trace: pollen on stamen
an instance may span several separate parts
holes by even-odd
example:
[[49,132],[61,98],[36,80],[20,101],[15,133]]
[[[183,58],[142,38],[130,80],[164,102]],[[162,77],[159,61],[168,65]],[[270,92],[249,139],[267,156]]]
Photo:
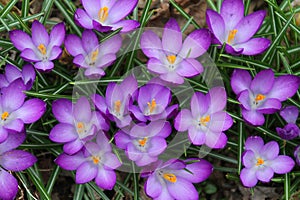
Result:
[[85,127],[83,122],[79,122],[78,121],[77,126],[78,133],[82,133],[83,132]]
[[140,146],[144,147],[146,145],[148,138],[145,138],[138,140]]
[[170,64],[174,64],[176,60],[176,55],[170,55],[166,57],[168,58],[167,59]]
[[231,44],[235,37],[238,31],[237,29],[232,29],[234,30],[230,30],[229,33],[227,40],[227,43],[230,44]]
[[91,61],[94,62],[96,61],[99,53],[99,49],[97,48],[96,50],[92,52],[91,57]]
[[200,118],[199,123],[201,125],[206,126],[207,124],[210,120],[210,115],[206,115],[208,116],[202,117]]
[[44,44],[41,44],[37,47],[41,54],[46,55],[47,51],[46,52],[46,48]]
[[9,116],[9,113],[5,111],[5,112],[2,113],[1,118],[2,120],[6,120]]
[[264,164],[264,160],[262,158],[258,158],[257,161],[256,166],[260,166],[260,165]]
[[116,113],[120,113],[121,107],[121,102],[122,101],[118,100],[114,102],[114,109]]
[[98,15],[99,21],[103,23],[104,22],[105,22],[108,16],[108,11],[109,11],[108,7],[104,6],[106,7],[103,7],[99,10]]
[[172,183],[175,183],[177,180],[177,178],[174,174],[170,173],[164,173],[163,176],[164,179]]
[[153,112],[155,109],[157,105],[155,99],[152,99],[151,103],[149,102],[147,102],[148,108],[149,108],[149,112],[150,114],[153,113]]
[[266,97],[266,96],[261,94],[257,94],[255,98],[255,100],[256,102],[264,100]]
[[97,165],[100,161],[100,157],[96,156],[92,156],[92,160],[95,165]]

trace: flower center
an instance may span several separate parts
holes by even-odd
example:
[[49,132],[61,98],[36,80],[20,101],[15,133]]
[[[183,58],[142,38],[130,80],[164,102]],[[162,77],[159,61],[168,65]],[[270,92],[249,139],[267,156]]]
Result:
[[208,115],[204,117],[201,117],[199,121],[199,125],[201,125],[206,126],[207,124],[210,120],[210,115]]
[[150,114],[153,113],[153,112],[155,109],[157,105],[156,106],[156,102],[155,99],[152,99],[151,103],[149,102],[147,103],[149,110]]
[[96,50],[92,52],[91,56],[91,60],[93,63],[94,64],[97,59],[99,53],[99,49],[97,48]]
[[6,120],[9,116],[9,113],[5,111],[5,112],[2,113],[1,118],[2,120]]
[[262,158],[258,158],[257,161],[256,166],[260,166],[260,165],[264,164],[264,160]]
[[237,34],[238,30],[236,29],[232,29],[234,30],[230,30],[229,33],[227,40],[227,43],[230,44],[231,44],[234,39],[236,34]]
[[85,128],[85,126],[83,122],[78,122],[77,125],[77,130],[79,134],[83,133]]
[[47,51],[46,52],[46,48],[44,44],[41,44],[37,47],[38,49],[42,55],[46,55]]
[[146,136],[145,138],[138,140],[139,146],[144,147],[146,144],[148,139]]
[[106,7],[103,7],[99,10],[98,15],[99,21],[103,23],[105,22],[108,16],[108,9],[109,11],[108,7],[104,6]]
[[263,100],[267,97],[266,96],[261,94],[257,94],[255,98],[255,101],[258,102]]
[[174,64],[176,60],[176,56],[174,55],[171,55],[167,56],[168,63],[169,62],[172,66]]
[[92,156],[92,160],[95,165],[97,165],[100,161],[100,157],[98,156]]
[[120,113],[121,107],[121,102],[122,101],[118,100],[114,102],[114,109],[116,113]]
[[170,173],[164,173],[163,176],[164,179],[172,183],[175,183],[177,180],[177,178],[174,174]]

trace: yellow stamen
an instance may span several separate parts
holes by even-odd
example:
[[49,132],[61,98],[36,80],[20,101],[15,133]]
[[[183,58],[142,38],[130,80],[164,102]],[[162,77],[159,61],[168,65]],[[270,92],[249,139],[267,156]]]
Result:
[[174,55],[171,55],[167,56],[167,59],[170,64],[174,64],[176,60],[176,56]]
[[79,122],[78,121],[77,126],[78,133],[82,133],[84,130],[85,126],[83,122]]
[[9,113],[5,111],[5,112],[2,113],[1,118],[2,120],[6,120],[9,116]]
[[231,44],[231,43],[234,39],[238,31],[237,29],[232,29],[234,30],[230,30],[229,33],[227,40],[227,43],[230,44]]
[[121,102],[122,101],[119,100],[115,101],[114,106],[114,108],[115,112],[120,113],[121,106]]
[[206,115],[208,116],[202,117],[200,119],[200,123],[201,125],[206,126],[207,124],[210,120],[210,115]]
[[145,137],[145,138],[138,140],[138,141],[140,145],[140,146],[144,147],[146,145],[148,138]]
[[108,16],[108,9],[109,11],[108,7],[104,6],[106,7],[103,7],[99,10],[98,15],[99,21],[103,23],[104,22],[105,22]]
[[260,165],[264,164],[264,160],[262,158],[258,158],[257,161],[256,166],[260,166]]
[[266,96],[261,94],[257,94],[255,98],[255,100],[256,102],[264,100],[266,97]]
[[41,44],[37,47],[38,49],[41,53],[41,54],[46,55],[47,51],[46,53],[46,48],[44,44]]
[[155,110],[156,106],[156,102],[155,99],[152,99],[151,103],[149,102],[147,103],[149,110],[150,114],[151,113]]
[[97,164],[100,162],[100,158],[97,156],[92,156],[93,163],[96,165]]
[[92,62],[95,62],[97,58],[99,53],[99,49],[97,48],[96,50],[92,52],[91,57]]
[[163,176],[163,178],[172,183],[175,183],[177,180],[177,178],[174,174],[170,173],[164,173]]

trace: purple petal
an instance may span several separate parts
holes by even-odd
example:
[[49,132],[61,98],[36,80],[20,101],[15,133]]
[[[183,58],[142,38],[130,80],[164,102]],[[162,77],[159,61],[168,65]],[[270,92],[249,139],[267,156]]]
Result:
[[225,24],[223,19],[222,16],[215,11],[213,10],[207,9],[206,14],[207,23],[210,30],[214,35],[216,39],[217,39],[219,44],[221,44],[225,42]]
[[136,165],[140,167],[148,165],[151,163],[155,162],[159,159],[155,156],[153,157],[148,154],[144,153],[142,153],[142,157],[139,159],[135,161]]
[[140,46],[143,52],[147,57],[151,58],[155,58],[160,59],[162,52],[163,48],[162,47],[162,43],[160,39],[153,31],[149,30],[143,33],[141,37]]
[[153,157],[158,156],[167,148],[167,144],[164,138],[158,137],[153,137],[152,139],[151,137],[150,143],[151,141],[151,145],[148,149],[148,155]]
[[275,173],[280,174],[284,174],[290,172],[293,168],[295,164],[294,160],[288,156],[280,155],[278,157],[271,161],[269,161],[270,165],[269,166],[273,169]]
[[169,72],[169,71],[166,65],[161,62],[161,61],[156,58],[150,58],[147,63],[147,68],[152,72],[159,74],[165,74]]
[[271,178],[274,176],[274,172],[271,167],[264,167],[262,168],[261,168],[256,171],[256,175],[257,179],[263,182],[270,182]]
[[174,124],[175,129],[179,131],[184,131],[188,130],[188,129],[192,124],[192,116],[190,111],[186,109],[184,109],[176,116]]
[[205,143],[208,147],[216,149],[220,149],[225,147],[227,142],[227,137],[223,132],[219,133],[210,132],[210,131],[206,133],[206,138]]
[[135,161],[136,161],[142,158],[143,154],[144,153],[142,153],[136,149],[136,147],[131,143],[130,142],[127,146],[126,152],[128,156],[129,159]]
[[143,113],[141,111],[138,106],[132,105],[130,105],[129,108],[129,110],[134,116],[137,120],[142,122],[146,122],[147,120]]
[[241,0],[224,0],[222,3],[220,13],[224,21],[225,23],[226,21],[226,31],[228,31],[233,30],[240,20],[242,20],[244,16],[244,8],[243,1]]
[[85,52],[85,50],[83,49],[81,40],[77,35],[71,34],[67,36],[65,40],[64,44],[67,50],[72,56],[76,56],[80,54],[84,54]]
[[154,198],[158,197],[161,193],[162,191],[162,187],[161,182],[160,182],[155,174],[153,174],[149,176],[144,186],[144,187],[146,194],[153,198]]
[[213,113],[221,111],[225,108],[227,100],[227,97],[226,92],[224,87],[213,87],[215,88],[211,88],[206,96],[207,96],[208,101],[210,102],[209,109],[208,113]]
[[54,63],[50,61],[41,61],[43,62],[38,62],[35,64],[34,65],[35,68],[37,69],[46,72],[44,71],[48,71],[54,68]]
[[240,177],[242,184],[246,187],[253,187],[257,184],[258,180],[256,177],[256,172],[255,168],[245,168],[241,170]]
[[69,155],[65,153],[60,154],[55,160],[55,163],[64,169],[69,170],[76,170],[85,160],[85,159],[82,152],[79,152],[73,155]]
[[[127,16],[136,6],[138,2],[138,0],[119,0],[121,1],[116,1],[116,2],[112,7],[109,14],[109,19],[111,24],[113,24],[119,21]],[[120,12],[121,11],[123,12]]]
[[87,60],[85,60],[86,56],[81,54],[78,55],[74,57],[76,58],[73,59],[73,63],[83,68],[87,68],[90,66],[88,65],[87,64],[85,61]]
[[250,88],[250,86],[252,79],[248,71],[239,69],[235,69],[232,75],[231,80],[231,86],[235,94],[237,95],[241,92]]
[[186,199],[187,195],[191,200],[197,200],[199,195],[197,191],[192,183],[188,181],[183,178],[179,177],[177,177],[177,179],[176,183],[167,183],[167,187],[169,192],[175,200],[176,199]]
[[100,32],[104,32],[102,33],[112,31],[112,29],[111,25],[107,26],[103,25],[97,21],[96,20],[92,20],[93,28],[94,29]]
[[20,150],[11,150],[13,151],[9,151],[1,155],[0,162],[1,166],[5,168],[6,170],[17,171],[21,171],[26,169],[33,165],[37,160],[37,158],[30,153]]
[[15,119],[11,121],[4,125],[4,128],[8,130],[12,130],[17,132],[21,132],[23,130],[24,126],[24,124],[22,120],[20,119]]
[[197,117],[201,116],[207,112],[210,102],[208,98],[203,94],[199,92],[195,92],[193,96],[192,95],[191,104],[191,111],[193,118],[199,118]]
[[64,144],[63,148],[64,152],[71,155],[78,152],[80,150],[81,150],[84,145],[82,140],[78,138],[78,139],[75,140],[71,142]]
[[282,129],[278,127],[276,127],[276,131],[281,138],[285,140],[290,140],[294,139],[300,135],[300,131],[299,127],[296,124],[290,123],[286,125],[284,125],[286,126]]
[[100,60],[97,61],[96,66],[98,68],[105,68],[113,63],[116,59],[116,55],[111,53],[109,54],[108,54],[101,56]]
[[266,70],[263,70],[258,73],[254,78],[250,85],[251,90],[256,94],[265,94],[269,92],[272,88],[274,81],[274,73],[271,68]]
[[257,108],[257,111],[261,112],[259,113],[268,114],[272,114],[278,111],[279,109],[280,111],[281,106],[281,102],[277,99],[267,99],[263,104],[258,107],[260,108]]
[[299,109],[295,106],[288,106],[286,107],[282,110],[280,112],[280,116],[288,123],[295,123],[298,117],[299,113]]
[[241,43],[246,42],[257,32],[263,21],[265,17],[266,13],[266,11],[265,10],[261,10],[252,13],[245,17],[241,19],[237,25],[236,25],[235,29],[239,30],[238,31],[236,34],[234,39],[235,43]]
[[225,51],[229,54],[237,56],[241,54],[242,54],[242,53],[244,49],[241,47],[236,47],[236,45],[234,46],[230,45],[226,43],[225,47]]
[[122,165],[116,155],[112,153],[106,153],[105,156],[104,164],[105,166],[110,168],[111,169],[115,169],[121,166]]
[[205,133],[201,130],[194,126],[193,126],[189,128],[188,131],[189,140],[195,145],[201,145],[205,143],[206,137]]
[[133,30],[139,27],[140,25],[140,23],[134,20],[122,20],[118,22],[113,24],[114,25],[110,25],[112,26],[112,30],[117,30],[118,28],[122,28],[121,33],[125,33]]
[[154,199],[156,200],[173,200],[174,198],[169,192],[166,187],[163,187],[161,192],[159,196]]
[[26,89],[29,90],[30,90],[35,80],[36,74],[34,68],[31,64],[27,64],[23,66],[22,71],[23,78],[24,82],[26,85]]
[[14,31],[10,31],[9,35],[10,39],[15,47],[19,50],[22,51],[28,48],[32,49],[36,48],[35,47],[32,41],[32,40],[28,34],[20,30],[12,30]]
[[108,190],[112,190],[116,182],[116,173],[114,171],[110,170],[105,170],[104,168],[100,168],[99,170],[98,168],[98,172],[95,179],[95,183],[101,188]]
[[63,22],[56,24],[52,29],[50,35],[50,41],[49,45],[52,47],[53,46],[61,46],[61,45],[63,42],[65,38],[65,32],[66,32],[64,23]]
[[179,53],[180,56],[184,58],[196,58],[205,53],[209,47],[211,43],[211,37],[209,31],[206,29],[200,29],[194,31],[188,35],[183,44],[180,52]]
[[47,31],[43,24],[42,25],[39,21],[35,20],[32,24],[32,29],[31,27],[32,33],[32,40],[35,45],[36,46],[40,46],[38,45],[42,44],[47,47],[49,43],[49,39],[50,39]]
[[64,99],[57,99],[59,100],[55,100],[52,104],[52,111],[55,117],[59,122],[64,123],[73,124],[72,107],[72,103],[70,100]]
[[18,79],[13,82],[7,87],[6,88],[2,88],[1,92],[2,92],[1,100],[3,112],[9,112],[9,113],[19,108],[23,105],[24,101],[24,100],[26,96],[23,91],[26,89],[24,84],[22,80],[20,79]]
[[248,110],[242,109],[242,115],[245,121],[249,123],[254,126],[260,126],[264,124],[265,120],[264,115],[260,113],[255,110]]
[[182,34],[180,30],[180,28],[176,20],[172,18],[166,23],[166,24],[164,28],[162,39],[162,43],[163,49],[167,52],[171,54],[177,55],[181,49],[182,45]]
[[[172,130],[171,124],[167,121],[165,123],[164,121],[164,126],[162,127],[158,133],[156,133],[156,136],[159,137],[165,138],[169,136],[171,134]],[[154,126],[156,125],[154,124],[153,124]],[[153,123],[152,121],[151,123]],[[153,133],[154,135],[154,132]]]
[[53,142],[63,143],[72,141],[78,138],[78,134],[73,125],[68,124],[64,123],[60,123],[56,125],[55,125],[50,132],[49,136],[50,140],[55,141]]
[[89,16],[94,17],[98,17],[98,13],[101,7],[101,1],[94,1],[92,2],[88,0],[83,0],[81,1],[83,6],[83,7],[89,15]]
[[[0,144],[1,144],[7,140],[8,136],[9,135],[7,130],[3,127],[1,125],[0,130]],[[1,150],[1,145],[0,148]]]
[[[21,145],[24,141],[26,136],[24,132],[18,133],[12,133],[7,135],[7,131],[6,133],[7,137],[6,136],[6,140],[0,143],[0,155],[1,155],[6,152],[16,148]],[[0,130],[1,133],[3,129],[1,126]],[[2,132],[1,135],[3,134]]]
[[272,160],[276,158],[278,156],[279,152],[279,146],[277,142],[273,141],[266,143],[260,150],[259,152],[262,157],[268,160]]
[[246,150],[243,154],[242,158],[242,162],[243,164],[246,168],[250,168],[254,166],[255,166],[256,162],[255,153],[251,150]]
[[250,138],[249,136],[245,142],[245,150],[250,150],[254,152],[256,154],[258,154],[263,147],[264,146],[264,142],[262,138],[258,136],[251,136]]
[[82,42],[83,48],[85,51],[85,52],[89,53],[95,51],[99,44],[99,41],[96,34],[91,30],[85,30],[82,34]]
[[20,119],[26,124],[34,123],[35,122],[41,118],[41,117],[44,113],[46,109],[46,104],[44,101],[34,98],[36,99],[31,99],[26,101],[22,106],[22,107],[17,110],[11,114],[13,115]]
[[36,52],[33,50],[29,48],[24,49],[21,53],[20,56],[21,57],[25,60],[30,62],[34,62],[41,61],[41,58],[37,56]]
[[16,67],[12,65],[8,64],[7,64],[5,68],[5,75],[8,82],[11,82],[17,79],[22,77],[22,74],[20,70]]
[[80,9],[77,9],[74,15],[74,19],[76,23],[80,25],[80,26],[85,28],[88,29],[93,29],[93,21],[90,17],[84,10],[79,8]]
[[195,76],[203,72],[203,67],[201,63],[195,59],[191,58],[186,59],[182,60],[178,66],[177,65],[176,72],[181,76],[186,77],[190,77]]
[[292,75],[284,75],[276,78],[272,89],[268,95],[268,98],[275,98],[281,100],[279,101],[284,101],[291,97],[295,94],[299,87],[300,83],[300,77]]
[[134,92],[136,92],[138,88],[138,84],[136,78],[135,80],[134,76],[130,75],[128,76],[124,79],[120,85],[120,89],[127,92],[124,93],[127,95],[132,96]]
[[9,83],[6,78],[5,75],[6,74],[0,74],[0,88],[6,87],[10,84]]
[[208,128],[214,132],[220,132],[224,131],[228,129],[232,126],[233,122],[232,118],[225,112],[221,111],[210,115],[210,119]]
[[247,41],[247,42],[234,45],[234,47],[238,49],[242,49],[242,51],[241,53],[245,55],[255,55],[263,53],[266,49],[270,46],[271,42],[269,39],[263,38],[254,38]]
[[3,169],[0,168],[0,199],[7,200],[11,200],[15,198],[17,194],[18,190],[18,183],[16,178],[12,175]]
[[93,98],[93,101],[97,109],[101,111],[102,113],[106,113],[107,109],[106,102],[105,103],[105,98],[97,94],[95,94]]
[[87,98],[83,96],[84,97],[81,97],[73,107],[73,114],[75,118],[78,122],[89,122],[92,116],[90,104]]
[[98,172],[97,165],[95,165],[90,162],[83,162],[78,168],[76,172],[76,176],[75,179],[77,184],[87,183],[88,182],[92,180],[96,177]]
[[50,60],[54,60],[58,58],[61,54],[62,53],[62,49],[58,46],[54,46],[51,50],[51,51],[50,55],[48,59]]
[[241,92],[238,96],[238,100],[241,104],[242,107],[247,110],[251,110],[252,104],[249,94],[250,92],[249,90],[245,90]]
[[99,49],[102,51],[98,52],[104,54],[108,54],[113,53],[114,54],[118,52],[121,47],[122,43],[122,38],[119,34],[117,35],[116,35],[102,43],[101,42]]

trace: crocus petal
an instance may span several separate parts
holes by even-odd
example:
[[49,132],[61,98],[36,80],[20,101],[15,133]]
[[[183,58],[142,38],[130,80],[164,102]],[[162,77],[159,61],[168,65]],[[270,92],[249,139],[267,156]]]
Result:
[[252,79],[248,71],[239,69],[235,69],[232,75],[231,80],[231,86],[235,94],[237,95],[241,92],[250,88],[251,81]]
[[211,30],[219,44],[221,44],[225,42],[225,24],[223,19],[222,16],[215,11],[213,10],[207,9],[206,14],[207,23],[210,30]]
[[35,68],[42,71],[48,71],[54,68],[54,63],[50,61],[41,61],[43,62],[38,62],[35,64],[34,65]]
[[37,160],[37,158],[30,153],[20,150],[11,150],[13,151],[9,151],[1,155],[0,163],[2,167],[3,167],[7,170],[16,171],[21,171],[26,169],[33,165]]
[[258,180],[256,177],[256,170],[253,168],[245,168],[241,170],[240,177],[241,180],[243,185],[246,187],[253,187],[257,184]]
[[179,131],[186,131],[192,124],[192,116],[190,111],[186,109],[184,109],[176,116],[174,124],[175,129]]
[[101,5],[100,1],[96,1],[92,2],[88,0],[83,0],[81,1],[84,8],[89,15],[90,16],[94,18],[94,17],[98,17],[98,13],[101,7],[100,3]]
[[294,139],[299,136],[300,132],[300,131],[299,127],[296,124],[290,123],[286,125],[285,126],[283,129],[278,127],[276,127],[276,131],[281,138],[285,140],[290,140]]
[[105,98],[97,94],[95,94],[93,98],[92,96],[93,100],[94,104],[95,103],[96,108],[102,112],[102,113],[106,113],[107,107],[105,102]]
[[298,117],[299,113],[299,109],[295,106],[288,106],[286,107],[282,110],[280,112],[280,116],[288,123],[295,123]]
[[188,131],[189,140],[195,145],[200,145],[204,144],[206,139],[205,134],[203,131],[194,126],[193,126],[189,128]]
[[210,131],[206,133],[206,137],[205,144],[209,147],[211,148],[218,149],[224,148],[227,142],[227,135],[226,137],[225,133],[221,132],[222,133],[218,133],[210,132]]
[[265,17],[266,13],[266,11],[264,10],[259,10],[261,11],[254,12],[245,17],[236,25],[235,29],[239,30],[238,31],[236,34],[234,38],[235,43],[242,43],[248,41],[257,31],[261,25]]
[[243,108],[247,110],[251,110],[252,108],[252,104],[251,99],[249,95],[250,91],[249,90],[245,90],[241,92],[238,96],[238,100],[241,104],[242,108]]
[[260,113],[255,110],[248,110],[242,109],[242,115],[245,121],[246,121],[252,125],[255,126],[260,126],[264,124],[265,120],[264,115]]
[[82,34],[82,43],[84,50],[88,53],[95,51],[97,47],[99,44],[99,42],[96,34],[91,30],[85,30]]
[[5,68],[5,75],[8,82],[11,82],[17,79],[18,78],[22,77],[22,74],[20,70],[16,67],[12,65],[8,64],[7,64]]
[[61,54],[62,53],[62,49],[58,46],[54,46],[51,50],[51,51],[50,55],[48,59],[50,60],[54,60],[58,58]]
[[126,94],[130,96],[132,96],[135,91],[136,93],[137,87],[138,89],[138,85],[137,81],[134,76],[130,75],[128,76],[121,82],[120,87],[121,90],[126,91],[125,95]]
[[240,47],[236,45],[234,46],[230,45],[226,43],[225,46],[225,51],[230,54],[237,56],[241,54],[242,54],[243,50],[244,50],[243,47]]
[[177,65],[176,72],[181,76],[188,77],[192,77],[197,75],[203,72],[203,67],[201,63],[195,59],[191,58],[186,59],[182,60],[178,66]]
[[274,172],[271,167],[263,167],[265,168],[261,168],[256,171],[256,175],[257,179],[263,182],[270,182],[271,178],[274,176]]
[[99,170],[98,168],[98,172],[95,179],[95,183],[101,188],[108,190],[114,189],[113,188],[116,182],[116,173],[114,171],[110,170],[105,170],[104,168],[100,168]]
[[32,40],[28,34],[20,30],[12,30],[14,31],[10,31],[9,35],[10,39],[15,47],[19,50],[22,51],[28,48],[32,48],[31,49],[35,48],[34,44],[33,44]]
[[256,154],[258,154],[263,147],[264,146],[264,142],[262,138],[258,136],[250,136],[252,137],[248,137],[245,143],[245,150],[250,150],[254,152]]
[[46,104],[44,101],[34,98],[36,99],[31,99],[26,101],[21,108],[11,114],[13,115],[20,119],[26,124],[32,123],[36,121],[41,118],[41,117],[44,113],[46,109]]
[[[23,132],[19,133],[15,133],[7,135],[7,132],[6,133],[7,136],[5,141],[1,142],[0,143],[0,155],[1,155],[6,152],[16,148],[22,144],[25,139],[25,133]],[[3,130],[7,131],[6,130],[1,127],[0,130],[0,137],[3,133]]]
[[256,162],[256,160],[254,152],[250,150],[246,150],[243,154],[242,159],[243,164],[246,168],[250,168],[254,166],[255,166]]
[[163,47],[162,49],[162,44],[160,39],[153,31],[149,30],[143,33],[141,37],[140,46],[143,52],[147,57],[151,58],[155,58],[160,59],[162,53]]
[[85,97],[81,97],[73,107],[73,112],[75,119],[79,121],[80,122],[89,122],[92,116],[91,115],[91,109],[90,104],[87,98]]
[[75,179],[77,184],[87,183],[88,182],[94,179],[97,175],[98,170],[96,166],[89,162],[85,162],[79,166],[76,172],[76,176]]
[[81,54],[78,55],[74,57],[76,58],[73,59],[73,63],[83,68],[88,68],[89,67],[85,61],[86,61],[85,58],[85,56]]
[[65,40],[64,44],[67,50],[72,56],[76,56],[80,54],[84,54],[85,52],[85,50],[83,49],[81,40],[77,35],[71,34],[67,36]]
[[121,33],[125,33],[133,30],[139,27],[140,25],[140,23],[134,20],[123,20],[121,21],[120,21],[110,26],[112,26],[112,30],[116,30],[120,28],[122,28]]
[[99,53],[105,52],[105,54],[109,54],[112,53],[114,54],[118,52],[121,47],[122,43],[122,38],[119,34],[117,35],[116,35],[102,43],[101,43],[99,47],[100,51]]
[[21,132],[23,129],[24,128],[24,124],[22,120],[20,119],[15,119],[4,125],[4,128],[8,130],[12,130],[17,132]]
[[277,99],[270,98],[272,99],[267,99],[263,104],[258,107],[260,108],[257,108],[257,111],[261,112],[259,113],[268,114],[272,114],[279,110],[280,110],[281,106],[281,102]]
[[196,58],[205,53],[209,47],[211,42],[211,39],[209,31],[206,29],[200,29],[194,31],[188,35],[184,42],[180,52],[179,53],[180,56],[184,58]]
[[269,166],[273,169],[275,173],[279,174],[283,174],[287,173],[291,171],[295,165],[295,163],[293,159],[288,156],[280,155],[278,157],[271,161],[269,161]]
[[55,141],[53,142],[63,143],[72,141],[78,138],[78,134],[73,125],[64,123],[60,123],[56,125],[55,125],[50,132],[49,136],[50,140]]
[[55,117],[59,122],[64,123],[73,124],[72,109],[72,103],[70,100],[64,99],[57,99],[59,100],[55,100],[52,104],[52,111]]
[[[124,18],[134,9],[138,2],[138,0],[122,0],[120,1],[116,1],[114,5],[112,7],[109,13],[109,20],[111,24],[113,24],[119,21]],[[123,12],[120,12],[121,11]]]
[[223,112],[222,111],[210,115],[210,119],[208,128],[214,132],[220,132],[224,131],[228,129],[232,126],[233,122],[232,118],[225,112]]
[[274,73],[271,68],[266,70],[263,70],[258,73],[254,78],[250,85],[251,90],[256,94],[264,94],[268,93],[271,89],[273,85],[274,81]]
[[27,64],[23,66],[22,70],[22,74],[24,82],[26,85],[26,89],[29,90],[30,90],[34,82],[36,75],[34,68],[31,64]]
[[281,100],[279,101],[284,101],[291,97],[295,94],[299,87],[300,83],[300,77],[292,75],[284,75],[276,78],[272,89],[268,95],[268,98],[275,98]]
[[174,197],[172,196],[171,195],[165,186],[163,189],[162,187],[162,190],[159,196],[154,199],[156,200],[174,200]]
[[260,150],[260,155],[262,155],[262,157],[268,160],[272,160],[278,156],[279,152],[279,146],[277,142],[273,141],[266,143]]
[[141,152],[137,150],[135,146],[131,143],[130,142],[127,146],[126,150],[127,150],[126,152],[128,156],[129,159],[135,161],[141,159],[142,155],[143,156]]
[[[162,39],[162,43],[163,49],[171,54],[177,55],[179,52],[182,46],[182,34],[180,30],[180,28],[176,20],[172,18],[166,23],[166,24],[164,28]],[[177,42],[174,42],[175,41]]]
[[[8,133],[8,132],[5,128],[1,126],[0,129],[0,144],[1,144],[7,140],[9,134]],[[1,147],[0,145],[0,149],[3,149]]]
[[147,119],[141,111],[138,106],[132,105],[129,106],[129,111],[133,114],[136,119],[142,122],[146,122],[147,120]]
[[148,153],[150,157],[151,156],[154,157],[159,155],[160,154],[167,148],[167,144],[164,138],[158,137],[155,137],[151,138],[151,145],[148,149]]
[[6,88],[2,88],[1,92],[2,92],[1,100],[2,102],[2,109],[5,109],[1,112],[9,112],[9,113],[19,108],[23,105],[24,101],[24,100],[26,96],[23,91],[26,89],[24,84],[22,80],[21,79],[17,79],[7,87]]
[[98,68],[105,68],[113,63],[116,59],[116,55],[112,53],[104,55],[100,58],[101,59],[97,61],[96,66]]
[[193,96],[192,95],[191,104],[191,111],[193,118],[199,118],[197,117],[201,116],[207,112],[210,103],[210,99],[209,99],[203,94],[199,92],[195,92]]
[[198,198],[198,193],[193,184],[183,178],[179,177],[177,177],[177,180],[175,184],[173,183],[167,184],[167,187],[169,192],[175,200],[176,199],[186,199],[187,195],[188,196],[190,200],[197,200]]
[[108,32],[112,30],[112,27],[110,25],[108,26],[103,25],[97,21],[96,20],[92,20],[93,28],[94,29],[100,32]]
[[159,159],[155,156],[153,157],[148,154],[144,153],[141,153],[142,155],[143,156],[139,159],[135,161],[136,165],[140,167],[148,165],[151,163],[155,162]]
[[9,200],[14,199],[17,194],[18,190],[18,183],[16,178],[12,175],[6,171],[0,168],[0,199],[7,200]]
[[253,38],[248,41],[244,43],[236,44],[233,46],[237,49],[242,49],[242,54],[247,55],[255,55],[263,53],[266,49],[270,46],[271,42],[269,39],[263,38]]
[[150,175],[147,180],[144,187],[145,189],[146,194],[153,198],[155,198],[159,196],[161,194],[162,190],[162,186],[160,182],[155,174],[151,175]]
[[4,74],[0,74],[0,88],[6,87],[10,84],[9,83],[6,78]]
[[155,58],[150,58],[147,63],[147,68],[152,72],[159,74],[165,74],[169,72],[167,66],[160,61],[159,59]]
[[226,103],[227,97],[226,92],[224,87],[215,87],[210,89],[208,94],[206,95],[209,102],[210,102],[209,109],[209,113],[213,113],[218,112],[224,109],[226,105]]
[[34,62],[41,61],[41,58],[37,56],[36,52],[35,52],[31,49],[29,48],[24,49],[21,53],[20,56],[21,57],[25,60],[30,62]]
[[93,21],[90,17],[84,10],[79,8],[80,9],[77,9],[74,15],[74,19],[76,23],[80,25],[80,26],[85,28],[88,29],[93,29]]
[[43,24],[42,25],[39,21],[35,20],[32,24],[32,40],[35,45],[36,46],[40,46],[38,45],[42,44],[47,47],[49,43],[49,39],[50,39],[47,31]]
[[78,151],[82,149],[83,145],[83,141],[82,140],[78,138],[78,139],[75,140],[71,142],[64,144],[63,148],[64,152],[71,155],[78,152]]
[[55,163],[64,169],[69,170],[76,170],[85,160],[84,156],[82,152],[79,152],[73,155],[69,155],[65,153],[60,154],[55,160]]
[[115,154],[111,153],[106,153],[105,156],[105,160],[103,164],[107,167],[109,167],[111,169],[115,169],[119,167],[120,165],[121,167],[121,164],[119,160]]
[[66,32],[64,23],[63,22],[56,24],[52,29],[50,35],[50,41],[49,46],[61,46],[61,45],[63,42],[65,38],[65,32]]
[[220,13],[224,21],[225,23],[226,21],[226,31],[229,31],[234,29],[235,27],[244,16],[244,8],[243,1],[241,0],[223,0],[221,8]]

